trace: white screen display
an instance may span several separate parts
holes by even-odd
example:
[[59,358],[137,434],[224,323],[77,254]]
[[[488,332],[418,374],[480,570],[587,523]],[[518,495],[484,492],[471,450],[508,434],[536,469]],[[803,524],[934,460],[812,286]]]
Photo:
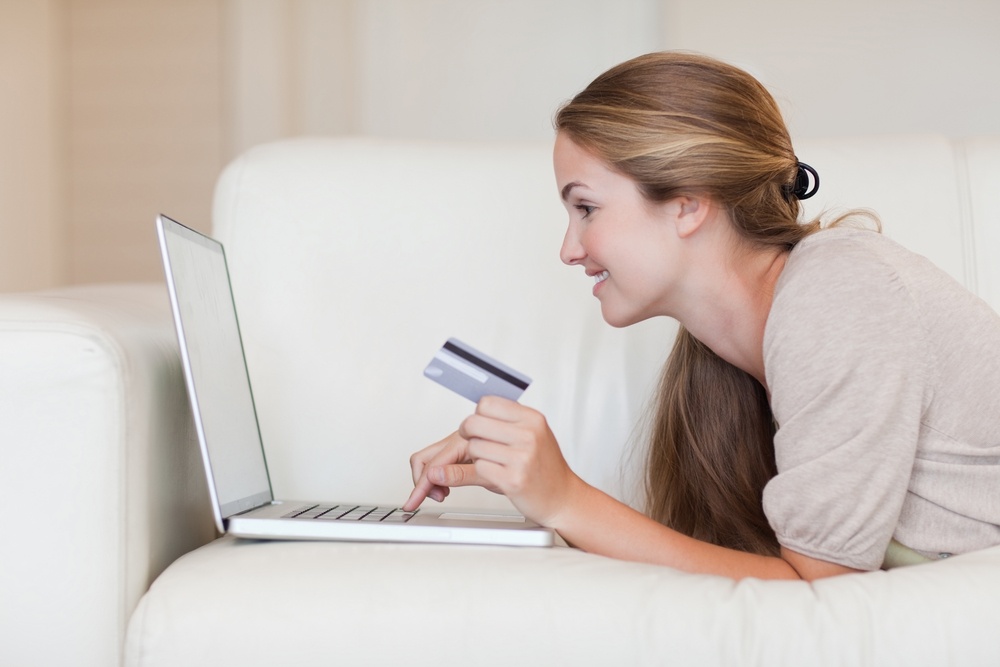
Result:
[[200,422],[201,445],[207,452],[214,479],[215,493],[223,518],[272,500],[271,491],[225,258],[221,244],[177,224],[164,220],[164,235],[169,260],[168,279],[172,284],[172,295],[180,314],[180,338],[185,349],[190,373],[189,390],[193,384],[196,419]]

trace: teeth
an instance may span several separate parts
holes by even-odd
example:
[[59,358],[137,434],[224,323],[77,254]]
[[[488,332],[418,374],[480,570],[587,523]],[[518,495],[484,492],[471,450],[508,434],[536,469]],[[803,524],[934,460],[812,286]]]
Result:
[[600,283],[607,279],[609,276],[609,272],[605,270],[595,276],[595,284]]

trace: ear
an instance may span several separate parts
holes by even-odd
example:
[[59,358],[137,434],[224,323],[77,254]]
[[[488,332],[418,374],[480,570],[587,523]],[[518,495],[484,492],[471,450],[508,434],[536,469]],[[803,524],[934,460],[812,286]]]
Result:
[[699,230],[710,216],[712,209],[712,202],[706,198],[687,196],[682,196],[671,201],[675,218],[677,233],[680,238],[688,238]]

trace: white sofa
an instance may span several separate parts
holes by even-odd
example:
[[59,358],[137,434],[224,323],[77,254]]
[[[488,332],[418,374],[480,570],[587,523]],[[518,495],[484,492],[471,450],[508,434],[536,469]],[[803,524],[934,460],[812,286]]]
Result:
[[[0,297],[0,485],[15,504],[4,523],[0,584],[0,665],[385,665],[512,664],[1000,665],[1000,547],[929,564],[815,582],[734,581],[601,558],[564,547],[533,549],[352,543],[267,542],[215,539],[162,284],[94,286]],[[561,266],[557,254],[566,219],[552,180],[549,144],[500,145],[409,143],[361,139],[303,139],[256,147],[230,165],[218,181],[212,232],[226,244],[274,492],[284,497],[403,502],[410,487],[407,455],[450,432],[473,406],[420,375],[431,354],[449,335],[461,338],[536,378],[522,401],[545,411],[571,465],[587,480],[633,503],[643,409],[675,329],[664,320],[617,331],[604,324],[582,271]],[[798,142],[797,154],[820,171],[823,186],[808,210],[865,206],[880,212],[886,233],[930,258],[1000,309],[1000,140],[906,136]],[[459,490],[447,502],[462,507],[505,507],[506,500],[480,490]]]

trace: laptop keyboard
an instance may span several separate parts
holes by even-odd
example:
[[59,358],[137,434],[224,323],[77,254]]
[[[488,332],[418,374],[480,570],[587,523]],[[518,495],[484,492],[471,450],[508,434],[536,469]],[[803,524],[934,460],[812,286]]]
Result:
[[308,519],[330,521],[354,521],[392,523],[405,523],[415,515],[419,510],[406,512],[399,508],[370,506],[346,505],[306,505],[286,514],[281,518]]

